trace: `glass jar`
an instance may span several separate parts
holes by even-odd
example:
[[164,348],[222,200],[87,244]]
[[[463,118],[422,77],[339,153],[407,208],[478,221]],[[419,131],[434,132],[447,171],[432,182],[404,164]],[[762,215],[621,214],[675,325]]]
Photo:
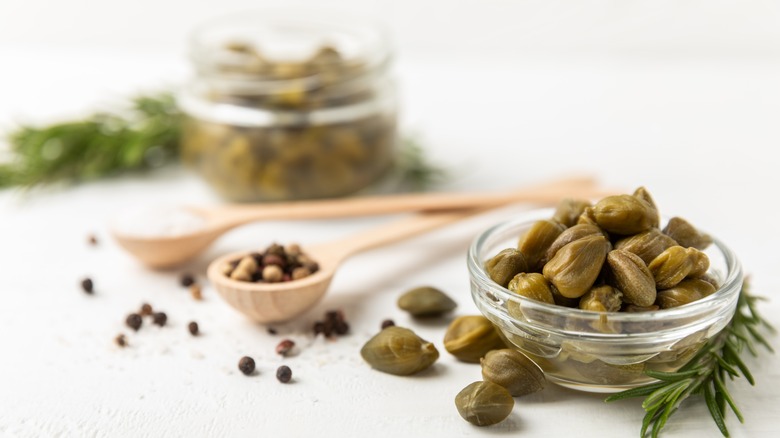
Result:
[[378,25],[361,21],[261,14],[245,14],[217,20],[203,25],[194,32],[191,42],[191,56],[197,75],[182,91],[179,101],[185,117],[181,149],[183,162],[199,171],[225,198],[236,201],[273,201],[342,196],[360,190],[380,178],[392,164],[396,142],[397,104],[395,88],[390,73],[392,55],[386,35]]
[[471,245],[467,261],[471,282],[472,298],[479,309],[496,327],[509,346],[522,352],[539,365],[549,380],[559,385],[587,392],[617,392],[655,381],[645,374],[645,370],[673,372],[685,365],[707,342],[724,328],[733,316],[743,281],[741,265],[733,252],[717,239],[705,251],[710,261],[708,275],[720,285],[716,292],[692,303],[669,309],[637,313],[623,312],[608,313],[582,310],[535,301],[512,292],[491,280],[484,267],[485,262],[503,249],[515,246],[519,236],[529,230],[537,220],[551,218],[554,210],[542,209],[515,220],[494,226],[480,234]]

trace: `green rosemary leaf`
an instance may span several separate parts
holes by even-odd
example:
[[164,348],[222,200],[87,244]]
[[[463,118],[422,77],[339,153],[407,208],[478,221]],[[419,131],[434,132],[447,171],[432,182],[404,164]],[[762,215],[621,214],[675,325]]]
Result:
[[739,354],[730,343],[726,343],[725,347],[729,354],[729,359],[734,365],[738,367],[742,374],[749,383],[754,386],[755,385],[755,381],[752,375],[743,360],[739,356]]
[[770,352],[774,352],[773,348],[771,346],[763,336],[751,325],[746,325],[746,329],[749,331],[753,338],[761,344]]
[[648,428],[657,418],[659,414],[660,406],[653,409],[647,411],[643,419],[642,426],[640,432],[640,438],[644,438],[646,434]]
[[708,408],[717,426],[721,432],[724,437],[729,437],[729,433],[725,424],[723,417],[719,408],[717,405],[713,392],[709,385],[705,385],[704,388],[705,401]]
[[684,380],[678,381],[664,386],[655,391],[649,396],[645,400],[642,405],[645,410],[649,410],[661,405],[666,402],[677,393],[680,392],[689,386],[691,382],[689,378]]
[[717,360],[721,369],[733,376],[738,376],[740,372],[736,369],[723,358],[715,353],[712,353],[713,357]]
[[607,402],[612,402],[628,398],[632,398],[636,397],[649,395],[657,389],[662,387],[667,384],[663,382],[657,382],[659,383],[650,384],[627,390],[617,393],[613,394],[609,396],[604,400]]
[[715,387],[716,393],[716,397],[720,396],[722,401],[720,401],[719,405],[721,412],[725,414],[725,406],[723,406],[724,401],[727,402],[731,409],[737,417],[740,423],[744,423],[744,418],[740,410],[739,410],[729,392],[725,386],[725,384],[720,376],[716,374],[714,378]]
[[677,372],[662,372],[650,370],[645,371],[645,374],[653,378],[665,381],[675,381],[681,378],[693,377],[701,373],[701,370],[697,369],[693,369],[685,371]]

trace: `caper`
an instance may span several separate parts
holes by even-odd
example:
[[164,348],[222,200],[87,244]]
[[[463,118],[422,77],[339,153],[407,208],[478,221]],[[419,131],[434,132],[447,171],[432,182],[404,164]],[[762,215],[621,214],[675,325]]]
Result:
[[657,228],[653,228],[647,231],[628,237],[618,240],[615,245],[615,249],[621,249],[636,254],[647,264],[648,264],[655,258],[668,248],[679,244],[674,239],[662,233]]
[[501,349],[488,352],[481,360],[482,373],[483,379],[500,385],[506,388],[514,398],[542,390],[545,385],[545,378],[541,369],[526,356],[518,351],[511,349]]
[[477,363],[489,351],[506,347],[493,324],[488,319],[481,315],[470,315],[456,318],[449,326],[444,337],[444,347],[451,354],[460,360],[467,362]]
[[683,281],[671,288],[658,292],[657,303],[662,309],[672,308],[691,303],[709,295],[715,292],[715,287],[707,281],[700,279],[688,279]]
[[554,301],[550,284],[542,274],[536,273],[519,273],[510,282],[508,286],[509,290],[527,298],[538,301],[554,304]]
[[653,260],[648,266],[655,280],[657,288],[662,289],[667,289],[674,286],[687,277],[693,268],[695,254],[692,258],[686,249],[681,246],[674,246],[667,249]]
[[567,244],[584,237],[591,235],[603,235],[602,230],[595,225],[591,224],[577,224],[565,230],[555,239],[546,252],[544,259],[545,263],[554,257],[555,253],[561,248]]
[[608,252],[607,261],[612,275],[611,280],[615,282],[613,285],[623,292],[623,299],[626,303],[633,304],[640,306],[649,306],[653,304],[656,298],[656,288],[652,273],[639,256],[624,250],[615,250]]
[[410,290],[400,296],[397,303],[399,308],[408,312],[413,316],[420,317],[438,316],[444,313],[451,311],[457,307],[457,303],[439,289],[432,287],[419,287]]
[[649,229],[658,224],[658,213],[655,208],[646,201],[638,197],[630,195],[617,195],[607,197],[599,201],[594,207],[593,213],[595,221],[600,227],[608,232],[624,235],[636,234]]
[[633,196],[643,200],[648,204],[655,210],[656,214],[655,213],[656,222],[652,226],[657,228],[659,225],[658,218],[659,220],[658,210],[657,206],[654,200],[647,189],[644,186],[637,188],[633,194]]
[[578,307],[579,303],[579,298],[570,298],[563,296],[553,284],[550,284],[550,288],[553,296],[554,304],[561,306],[574,308]]
[[576,361],[571,361],[579,373],[589,380],[594,383],[609,385],[628,384],[644,377],[647,378],[644,374],[645,365],[644,362],[624,365],[618,365],[607,363],[597,359],[587,363],[583,363]]
[[608,285],[601,285],[603,286],[594,287],[588,292],[580,298],[579,304],[579,308],[583,310],[602,312],[618,312],[621,308],[623,295],[621,291]]
[[709,246],[712,242],[712,238],[708,234],[700,232],[691,224],[682,218],[678,217],[672,217],[663,230],[664,234],[674,239],[680,245],[684,247],[691,247],[702,250]]
[[603,235],[589,235],[563,246],[543,268],[544,277],[554,285],[562,295],[568,298],[577,298],[585,294],[593,285],[601,270],[611,245]]
[[486,270],[491,279],[505,288],[510,281],[517,273],[528,271],[528,265],[525,256],[519,251],[513,248],[508,248],[503,250],[486,262]]
[[585,208],[582,213],[577,220],[577,224],[587,224],[591,225],[598,226],[598,225],[595,219],[594,212],[594,207],[590,206]]
[[541,267],[539,264],[549,247],[553,242],[565,229],[563,225],[555,221],[549,220],[539,220],[533,224],[531,228],[521,236],[518,242],[518,250],[524,254],[528,263],[529,268],[536,270]]
[[567,227],[571,227],[575,225],[578,219],[586,208],[591,206],[590,202],[586,200],[570,199],[563,199],[557,206],[552,219],[562,224]]
[[455,399],[455,404],[460,416],[470,423],[479,426],[489,426],[500,422],[507,418],[511,412],[514,406],[514,400],[507,389],[495,383],[486,381],[472,383],[458,393]]
[[424,370],[431,366],[439,357],[438,351],[433,344],[422,339],[409,329],[395,326],[391,326],[384,329],[368,341],[362,348],[360,353],[364,360],[377,370],[394,375],[411,375]]

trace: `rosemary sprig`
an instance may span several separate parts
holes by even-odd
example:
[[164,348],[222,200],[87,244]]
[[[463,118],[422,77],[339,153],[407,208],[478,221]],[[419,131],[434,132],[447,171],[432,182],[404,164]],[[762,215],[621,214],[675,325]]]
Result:
[[774,351],[768,342],[758,330],[762,328],[772,332],[776,330],[757,312],[757,302],[763,298],[750,295],[746,280],[739,295],[736,312],[726,328],[713,338],[684,366],[676,372],[666,372],[646,371],[647,375],[660,381],[615,394],[607,398],[607,402],[636,397],[645,397],[642,406],[646,412],[641,426],[640,437],[645,437],[649,429],[653,438],[658,436],[670,417],[689,396],[696,394],[703,394],[705,402],[712,417],[723,436],[728,437],[729,433],[725,423],[726,409],[727,404],[742,424],[745,420],[725,384],[727,376],[729,380],[743,376],[752,386],[756,382],[741,356],[745,349],[753,356],[757,355],[756,344],[760,344],[770,352]]
[[70,121],[46,126],[22,126],[8,135],[11,155],[11,162],[0,165],[0,187],[19,186],[31,187],[35,185],[62,182],[73,182],[95,179],[130,170],[138,170],[157,166],[176,158],[180,124],[180,115],[172,95],[168,93],[154,95],[139,96],[131,100],[129,110],[110,113],[96,113],[83,120]]

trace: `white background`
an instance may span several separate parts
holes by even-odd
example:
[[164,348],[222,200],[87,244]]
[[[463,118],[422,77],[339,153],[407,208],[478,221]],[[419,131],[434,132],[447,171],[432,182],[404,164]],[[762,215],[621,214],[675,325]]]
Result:
[[[754,292],[773,298],[763,309],[780,326],[777,199],[780,102],[780,1],[316,1],[151,1],[1,0],[0,5],[0,129],[21,121],[50,120],[109,105],[127,94],[178,84],[189,74],[185,38],[195,23],[220,14],[268,6],[335,7],[384,19],[395,36],[406,129],[420,132],[433,158],[452,170],[447,190],[505,189],[573,172],[597,174],[610,187],[647,186],[665,214],[681,215],[721,238],[736,251],[753,280]],[[0,436],[299,436],[306,432],[329,436],[443,436],[517,434],[529,436],[636,436],[642,414],[638,401],[605,406],[600,397],[554,388],[519,400],[511,419],[491,429],[476,429],[458,418],[451,399],[463,386],[479,378],[479,367],[457,362],[441,348],[445,324],[422,324],[409,320],[393,304],[406,288],[431,283],[448,291],[460,304],[456,314],[476,313],[469,296],[464,252],[475,232],[522,209],[511,209],[354,258],[341,270],[324,302],[298,321],[278,328],[302,344],[299,355],[289,360],[296,384],[284,386],[274,380],[273,371],[281,362],[272,351],[278,339],[234,313],[207,285],[204,303],[195,303],[175,284],[178,272],[158,273],[143,269],[111,243],[104,226],[117,209],[151,203],[220,202],[196,176],[176,168],[154,174],[29,193],[0,192],[0,287],[4,298],[0,311]],[[439,346],[443,356],[432,370],[414,378],[399,378],[371,371],[357,352],[386,316],[411,327]],[[209,260],[222,253],[281,241],[320,242],[386,221],[381,219],[256,224],[231,233],[186,269],[201,274]],[[733,387],[747,424],[727,419],[733,436],[770,436],[778,434],[777,355],[749,361],[759,383],[755,389],[739,381]],[[145,328],[130,337],[132,347],[122,351],[111,344],[126,315],[146,300],[169,314],[170,328]],[[686,404],[667,426],[667,436],[717,436],[703,403]],[[306,334],[310,324],[330,308],[343,308],[353,327],[352,335],[334,342],[315,341]],[[239,374],[234,364],[245,353],[257,358],[261,374],[250,379]],[[85,274],[94,277],[98,294],[86,298],[76,285]],[[200,321],[204,336],[191,340],[185,329],[190,319]],[[101,246],[89,249],[84,242],[88,232],[99,234]]]

